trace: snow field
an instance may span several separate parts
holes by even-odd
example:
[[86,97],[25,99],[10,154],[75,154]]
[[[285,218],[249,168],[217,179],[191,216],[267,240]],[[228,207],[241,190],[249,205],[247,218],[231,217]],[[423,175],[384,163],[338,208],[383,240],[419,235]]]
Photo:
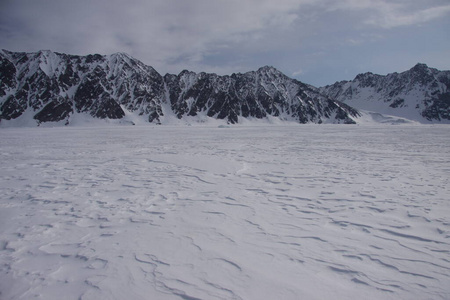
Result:
[[446,125],[353,126],[345,125],[238,126],[227,127],[135,126],[64,128],[12,128],[0,130],[0,299],[361,299],[450,299],[450,134]]

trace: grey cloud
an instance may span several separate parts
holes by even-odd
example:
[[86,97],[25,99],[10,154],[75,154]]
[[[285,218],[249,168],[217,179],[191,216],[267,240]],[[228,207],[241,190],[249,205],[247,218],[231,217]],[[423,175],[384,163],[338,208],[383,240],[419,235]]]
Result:
[[[431,0],[426,2],[419,0],[344,0],[340,1],[322,0],[229,0],[225,1],[197,0],[128,0],[2,0],[0,6],[0,34],[1,48],[17,51],[35,51],[44,49],[75,54],[126,52],[152,66],[162,73],[168,72],[177,73],[184,69],[225,74],[248,71],[264,65],[273,65],[287,74],[295,74],[299,79],[316,84],[336,79],[343,64],[353,74],[358,69],[355,65],[355,57],[373,62],[375,53],[370,48],[386,45],[397,37],[390,34],[390,29],[399,27],[407,28],[412,25],[439,22],[440,26],[445,23],[445,15],[449,13],[448,2],[441,0]],[[439,33],[432,30],[431,35],[438,38]],[[315,70],[329,73],[321,76]],[[361,67],[371,67],[365,63]],[[448,42],[443,47],[450,47]]]
[[366,20],[362,21],[366,24],[386,28],[392,28],[400,26],[419,25],[445,16],[450,14],[450,3],[436,0],[427,1],[413,0],[344,0],[329,5],[327,10],[342,10],[365,11]]

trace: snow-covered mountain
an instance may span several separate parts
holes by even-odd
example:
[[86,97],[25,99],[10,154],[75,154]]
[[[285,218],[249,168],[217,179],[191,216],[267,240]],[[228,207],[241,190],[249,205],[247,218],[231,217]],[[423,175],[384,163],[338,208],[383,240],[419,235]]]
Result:
[[319,89],[322,93],[333,99],[336,99],[358,109],[371,111],[405,118],[422,122],[435,122],[450,123],[450,71],[440,71],[420,63],[409,70],[401,73],[392,73],[385,76],[367,73],[357,75],[354,80],[337,82],[335,84],[323,87]]
[[354,119],[359,116],[359,112],[349,106],[324,96],[315,88],[288,77],[272,67],[263,67],[256,71],[228,76],[183,71],[178,75],[167,74],[163,77],[151,67],[125,54],[75,56],[48,51],[41,51],[34,53],[12,52],[4,50],[0,52],[0,121],[21,118],[34,119],[37,124],[44,122],[59,122],[70,123],[73,115],[83,113],[95,118],[121,119],[130,114],[143,118],[149,122],[162,123],[169,117],[181,119],[185,117],[208,117],[226,120],[230,123],[238,123],[240,118],[264,118],[271,116],[287,120],[295,120],[301,123],[355,123]]
[[124,109],[148,116],[148,120],[152,121],[159,116],[160,109],[160,103],[164,94],[164,84],[160,75],[152,68],[122,53],[105,56],[98,55],[78,56],[56,53],[49,51],[42,51],[35,53],[14,53],[3,50],[0,54],[0,78],[2,83],[0,87],[1,119],[15,119],[26,113],[38,122],[58,121],[65,120],[69,123],[72,113],[87,113],[93,117],[100,118],[120,119],[125,116]]

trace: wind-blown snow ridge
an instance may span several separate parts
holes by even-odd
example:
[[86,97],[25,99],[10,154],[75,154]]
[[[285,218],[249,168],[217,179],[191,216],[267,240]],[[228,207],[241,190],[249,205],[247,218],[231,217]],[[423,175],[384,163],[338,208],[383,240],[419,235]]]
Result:
[[124,53],[117,53],[105,56],[99,55],[76,56],[46,51],[31,53],[11,52],[4,50],[0,54],[0,120],[17,120],[11,124],[30,121],[35,125],[47,122],[73,123],[73,117],[79,114],[84,114],[93,118],[119,120],[134,123],[137,118],[155,124],[166,123],[170,120],[195,118],[198,122],[209,118],[225,120],[229,123],[237,123],[249,118],[264,119],[272,117],[302,123],[354,123],[359,114],[355,109],[320,94],[316,89],[288,77],[272,67],[264,67],[255,72],[225,76],[184,71],[177,75],[166,74],[162,76],[152,68]]
[[194,135],[191,128],[169,126],[149,127],[133,126],[113,128],[49,128],[45,130],[16,128],[0,130],[0,299],[5,300],[34,299],[159,299],[163,300],[198,299],[210,300],[225,299],[350,299],[450,299],[450,213],[449,200],[450,140],[448,126],[350,126],[346,127],[307,125],[305,131],[297,126],[235,127],[197,127]]

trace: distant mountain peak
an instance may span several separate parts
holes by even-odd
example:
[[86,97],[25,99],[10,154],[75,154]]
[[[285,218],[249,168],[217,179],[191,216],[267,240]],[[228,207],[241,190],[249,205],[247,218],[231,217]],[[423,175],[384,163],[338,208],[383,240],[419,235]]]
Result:
[[423,63],[418,63],[410,70],[417,70],[428,69],[428,68],[427,64]]
[[365,73],[357,75],[354,80],[340,82],[321,88],[321,92],[332,98],[336,99],[359,109],[372,111],[405,118],[421,122],[443,122],[450,123],[450,80],[450,71],[440,71],[429,67],[423,63],[419,63],[407,71],[399,73],[392,73],[384,76],[370,73]]
[[261,67],[257,70],[260,71],[278,71],[275,67],[267,65]]
[[275,68],[276,67],[266,65],[266,66],[261,67],[256,71],[259,73],[269,73],[278,74],[282,74],[282,72]]
[[108,56],[112,58],[120,59],[128,61],[138,61],[138,60],[128,54],[124,52],[117,52],[110,55]]
[[44,50],[39,50],[37,53],[36,51],[36,55],[39,55],[37,56],[42,55],[47,56],[53,54],[54,52],[50,50],[48,50],[42,49]]
[[184,69],[184,70],[181,71],[178,76],[179,76],[182,77],[180,76],[191,75],[197,75],[197,73],[195,73],[195,72]]
[[116,56],[123,57],[132,58],[128,53],[124,52],[116,52],[110,55],[112,56]]

